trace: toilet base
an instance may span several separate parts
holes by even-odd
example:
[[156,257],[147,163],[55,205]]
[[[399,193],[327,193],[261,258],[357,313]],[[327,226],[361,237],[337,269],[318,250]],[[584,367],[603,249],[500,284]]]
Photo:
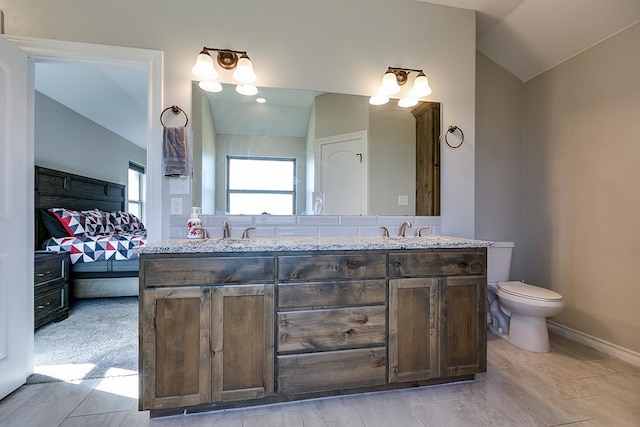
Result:
[[549,352],[550,347],[549,343],[547,323],[545,317],[537,317],[518,314],[512,312],[509,328],[509,334],[508,338],[509,342],[523,349],[534,352],[541,353]]

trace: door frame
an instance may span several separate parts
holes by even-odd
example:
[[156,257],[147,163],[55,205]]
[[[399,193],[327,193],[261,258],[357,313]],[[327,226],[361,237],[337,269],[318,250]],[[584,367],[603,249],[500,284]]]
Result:
[[[155,179],[161,175],[162,166],[161,162],[162,156],[160,143],[162,136],[161,126],[159,120],[163,94],[162,86],[163,78],[163,63],[164,55],[162,51],[126,47],[112,46],[15,36],[5,36],[5,38],[26,52],[29,59],[34,62],[76,62],[90,64],[105,64],[125,68],[144,69],[147,74],[147,119],[146,130],[147,154],[146,177],[146,195],[147,212],[162,212],[163,200],[162,179]],[[163,233],[162,215],[148,215],[146,223],[148,234],[148,242],[160,241]]]

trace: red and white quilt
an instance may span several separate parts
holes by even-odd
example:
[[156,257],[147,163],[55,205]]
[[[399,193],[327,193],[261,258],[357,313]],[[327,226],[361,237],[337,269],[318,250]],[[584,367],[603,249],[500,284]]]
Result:
[[48,251],[59,252],[69,252],[72,264],[83,262],[89,262],[105,260],[126,260],[139,257],[133,248],[145,245],[146,239],[146,229],[139,229],[133,231],[99,235],[86,235],[70,237],[50,238],[44,244],[44,249]]

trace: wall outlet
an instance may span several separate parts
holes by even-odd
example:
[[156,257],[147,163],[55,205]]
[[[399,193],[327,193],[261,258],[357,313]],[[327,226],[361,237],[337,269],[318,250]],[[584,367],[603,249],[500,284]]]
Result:
[[403,206],[407,206],[409,203],[408,199],[408,195],[399,195],[398,198],[398,205]]
[[171,215],[182,215],[183,211],[182,210],[182,198],[171,198]]

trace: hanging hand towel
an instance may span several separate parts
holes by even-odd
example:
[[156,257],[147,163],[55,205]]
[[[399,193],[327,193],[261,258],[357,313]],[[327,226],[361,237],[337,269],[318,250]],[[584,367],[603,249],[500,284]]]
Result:
[[186,127],[163,127],[163,170],[165,176],[182,176],[187,174],[187,155],[186,132]]

